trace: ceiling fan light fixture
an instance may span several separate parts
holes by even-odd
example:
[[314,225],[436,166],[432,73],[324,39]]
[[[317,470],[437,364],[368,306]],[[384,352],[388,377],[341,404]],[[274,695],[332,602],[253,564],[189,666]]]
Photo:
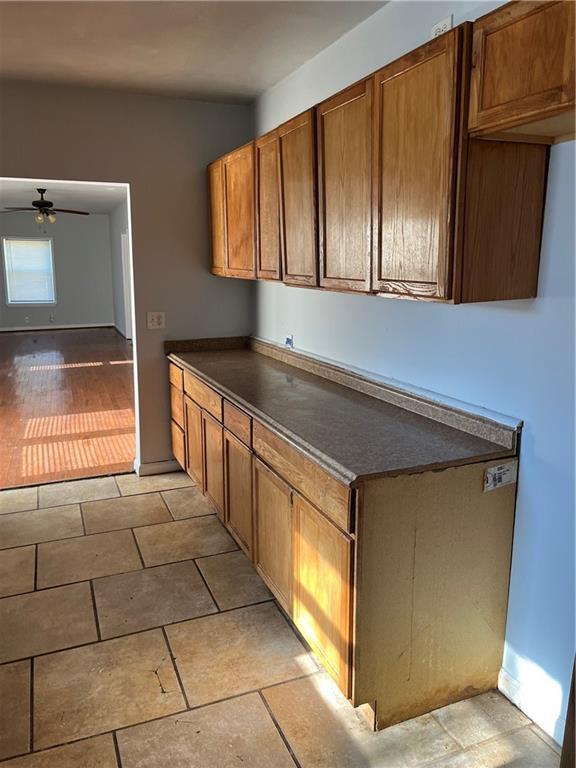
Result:
[[53,225],[56,221],[56,214],[52,212],[50,212],[47,217],[49,222]]
[[34,215],[35,222],[40,225],[44,223],[44,214],[40,211]]

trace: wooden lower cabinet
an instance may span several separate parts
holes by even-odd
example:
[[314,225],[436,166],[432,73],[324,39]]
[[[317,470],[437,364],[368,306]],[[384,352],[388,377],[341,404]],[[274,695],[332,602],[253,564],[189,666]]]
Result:
[[186,471],[185,433],[181,427],[176,422],[172,421],[171,424],[171,432],[172,450],[174,457],[180,466]]
[[254,553],[254,562],[258,572],[273,592],[285,610],[292,616],[293,567],[292,546],[293,531],[291,495],[291,488],[259,460],[254,457],[253,462],[254,494],[254,526],[255,530]]
[[203,486],[203,460],[202,437],[202,412],[198,405],[185,395],[186,433],[186,471],[197,483],[201,489]]
[[224,463],[225,521],[228,528],[238,543],[248,556],[252,559],[253,543],[252,504],[252,456],[251,451],[225,429],[223,435]]
[[322,660],[326,669],[335,679],[344,695],[350,697],[351,611],[353,543],[349,537],[342,533],[316,509],[301,497],[293,494],[294,535],[294,622],[306,640]]
[[202,412],[202,437],[204,474],[203,475],[203,492],[212,501],[216,508],[218,516],[222,519],[224,518],[224,476],[223,453],[223,430],[221,424],[205,412]]

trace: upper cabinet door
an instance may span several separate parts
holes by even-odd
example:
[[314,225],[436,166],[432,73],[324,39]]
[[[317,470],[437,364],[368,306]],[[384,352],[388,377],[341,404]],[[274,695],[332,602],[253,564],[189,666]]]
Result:
[[457,154],[457,104],[458,100],[460,29],[455,29],[380,70],[375,76],[375,117],[374,225],[379,227],[373,262],[373,290],[392,294],[449,299],[451,291],[452,219],[454,166]]
[[284,260],[283,266],[284,282],[292,285],[316,286],[318,282],[317,255],[315,178],[316,174],[314,128],[314,110],[308,111],[282,125],[278,130],[280,147],[281,191],[281,220],[283,240]]
[[574,43],[575,3],[570,0],[559,2],[512,2],[481,18],[474,23],[473,48],[473,64],[471,82],[469,125],[470,131],[503,131],[513,128],[515,133],[555,137],[574,133]]
[[228,154],[223,159],[224,204],[227,256],[226,275],[248,278],[255,278],[255,222],[254,199],[254,147],[252,143]]
[[255,144],[256,194],[256,252],[257,256],[256,277],[260,279],[270,279],[277,280],[281,279],[281,260],[282,256],[280,226],[279,152],[279,141],[277,132],[273,131],[258,139]]
[[317,109],[319,227],[320,283],[322,287],[345,290],[370,291],[372,232],[371,190],[372,172],[372,103],[373,79],[368,79],[321,103]]
[[226,241],[224,207],[223,163],[220,159],[209,165],[208,169],[209,177],[209,187],[211,216],[210,220],[211,226],[212,256],[212,273],[222,276],[226,274]]

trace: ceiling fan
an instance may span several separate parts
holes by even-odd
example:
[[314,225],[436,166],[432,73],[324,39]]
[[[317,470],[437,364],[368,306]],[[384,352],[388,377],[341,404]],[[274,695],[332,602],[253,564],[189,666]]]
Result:
[[35,211],[34,219],[39,224],[43,224],[47,220],[53,225],[56,220],[56,213],[63,213],[89,216],[89,212],[69,209],[54,208],[54,203],[44,198],[44,194],[48,191],[44,188],[37,188],[37,191],[40,195],[40,199],[31,202],[31,207],[13,207],[9,206],[4,209],[0,213],[11,213],[18,212]]

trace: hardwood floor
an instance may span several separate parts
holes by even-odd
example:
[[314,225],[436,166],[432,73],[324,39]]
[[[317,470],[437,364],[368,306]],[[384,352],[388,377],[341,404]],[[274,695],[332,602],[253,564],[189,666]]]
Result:
[[132,470],[135,452],[132,346],[114,328],[0,333],[0,488],[5,488],[123,472]]

